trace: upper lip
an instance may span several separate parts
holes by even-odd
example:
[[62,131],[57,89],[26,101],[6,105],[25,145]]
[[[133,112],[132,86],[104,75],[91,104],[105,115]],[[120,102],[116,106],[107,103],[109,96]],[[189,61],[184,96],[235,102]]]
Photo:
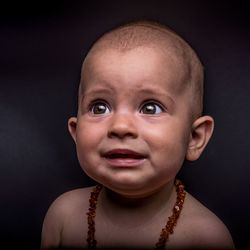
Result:
[[134,151],[135,150],[126,149],[116,148],[118,149],[113,149],[105,152],[103,155],[104,157],[109,158],[126,158],[141,159],[146,157],[145,154]]

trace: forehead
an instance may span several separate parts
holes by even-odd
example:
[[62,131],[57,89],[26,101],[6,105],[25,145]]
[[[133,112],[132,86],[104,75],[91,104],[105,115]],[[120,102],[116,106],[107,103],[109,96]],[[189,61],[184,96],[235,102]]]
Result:
[[163,87],[167,87],[174,91],[181,91],[185,82],[187,85],[188,77],[188,69],[184,59],[179,56],[173,49],[163,50],[156,46],[141,46],[125,51],[121,51],[114,49],[107,48],[93,51],[88,55],[84,62],[82,69],[82,77],[81,82],[83,89],[104,83],[113,82],[119,83],[122,87],[122,84],[131,85],[131,87],[139,86],[141,89],[147,83],[155,86],[160,85]]

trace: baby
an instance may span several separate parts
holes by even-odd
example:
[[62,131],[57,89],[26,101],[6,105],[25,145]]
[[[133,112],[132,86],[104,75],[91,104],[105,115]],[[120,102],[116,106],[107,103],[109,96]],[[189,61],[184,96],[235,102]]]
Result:
[[69,118],[68,128],[76,144],[77,154],[82,170],[99,184],[95,187],[82,188],[65,193],[55,200],[47,212],[43,225],[41,248],[126,249],[235,249],[230,233],[220,219],[184,190],[184,186],[176,177],[185,159],[192,161],[197,160],[205,148],[213,132],[214,122],[211,116],[202,116],[203,88],[203,67],[194,50],[177,34],[161,24],[146,21],[130,23],[117,28],[103,35],[91,48],[83,63],[79,91],[79,104],[77,117]]

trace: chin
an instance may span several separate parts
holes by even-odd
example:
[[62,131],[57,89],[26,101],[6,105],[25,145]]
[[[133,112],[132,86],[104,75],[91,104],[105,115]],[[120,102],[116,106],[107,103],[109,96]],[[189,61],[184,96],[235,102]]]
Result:
[[104,186],[109,189],[115,192],[125,196],[130,196],[135,197],[140,196],[140,197],[152,192],[152,190],[148,190],[148,186],[147,184],[148,182],[135,181],[129,180],[123,180],[121,181],[118,180],[111,182],[105,184],[103,183]]

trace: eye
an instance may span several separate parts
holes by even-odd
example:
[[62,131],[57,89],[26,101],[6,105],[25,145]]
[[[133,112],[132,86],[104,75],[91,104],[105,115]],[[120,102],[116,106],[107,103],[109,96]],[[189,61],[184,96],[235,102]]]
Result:
[[96,102],[90,105],[90,109],[89,109],[91,113],[98,115],[103,114],[107,114],[111,112],[111,111],[108,105],[104,102]]
[[163,112],[163,108],[160,105],[153,102],[147,102],[149,103],[145,103],[140,110],[140,113],[147,114],[158,114],[162,112]]

